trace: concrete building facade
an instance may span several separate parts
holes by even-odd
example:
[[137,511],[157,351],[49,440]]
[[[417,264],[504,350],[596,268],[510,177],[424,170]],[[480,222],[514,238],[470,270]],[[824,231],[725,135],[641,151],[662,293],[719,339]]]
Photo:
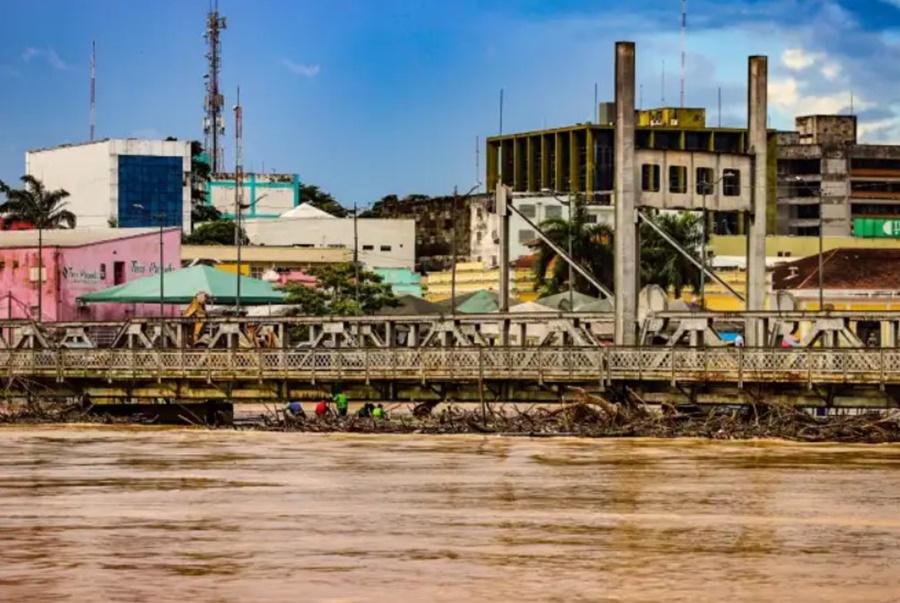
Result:
[[776,221],[778,234],[819,236],[820,222],[824,236],[848,236],[854,233],[854,220],[900,217],[900,146],[857,144],[857,118],[853,115],[811,115],[796,118],[796,131],[778,133],[778,204]]
[[177,226],[186,231],[190,228],[191,202],[191,142],[166,140],[106,139],[88,143],[35,150],[26,153],[25,172],[39,179],[50,189],[62,188],[70,193],[66,207],[76,215],[78,228],[144,227]]
[[416,265],[415,219],[366,219],[338,218],[302,204],[296,209],[306,211],[288,212],[276,219],[246,219],[243,224],[252,245],[344,250],[352,253],[356,248],[360,261],[368,268],[406,268],[412,270]]
[[[160,275],[160,233],[158,228],[90,230],[82,229],[44,231],[42,249],[38,243],[38,230],[5,232],[0,240],[0,318],[37,319],[39,304],[43,321],[120,320],[135,316],[159,316],[159,306],[155,304],[102,304],[80,305],[77,299],[82,295],[149,276]],[[165,272],[180,268],[181,230],[175,227],[163,231],[163,263]],[[42,287],[42,301],[38,303],[38,287]],[[174,316],[179,308],[166,308]],[[38,260],[40,248],[42,260]]]
[[[250,173],[242,177],[242,202],[246,206],[244,218],[276,218],[282,214],[300,205],[300,182],[298,174]],[[235,195],[236,181],[233,173],[215,174],[206,185],[206,202],[220,211],[226,218],[233,218],[235,210]]]

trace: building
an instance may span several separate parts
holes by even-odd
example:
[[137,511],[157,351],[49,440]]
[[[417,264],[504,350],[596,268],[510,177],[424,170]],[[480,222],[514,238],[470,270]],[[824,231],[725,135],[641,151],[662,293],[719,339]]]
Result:
[[848,236],[862,230],[866,220],[900,218],[900,146],[859,144],[857,138],[857,119],[855,115],[810,115],[796,118],[796,131],[779,133],[777,169],[778,181],[778,201],[776,231],[780,234],[817,236],[820,231],[826,236]]
[[[246,207],[244,218],[277,218],[282,214],[300,205],[300,181],[298,174],[259,174],[249,173],[242,177],[242,202]],[[233,174],[215,174],[206,185],[206,203],[212,205],[226,217],[230,218],[234,217],[236,180]]]
[[[452,270],[428,273],[425,278],[425,299],[434,302],[446,300],[455,297],[472,294],[479,291],[498,292],[500,282],[500,272],[497,266],[492,267],[480,261],[457,264],[455,283]],[[524,258],[514,263],[510,276],[510,297],[522,301],[532,301],[538,297],[534,287],[533,260]]]
[[[131,229],[101,229],[47,230],[42,233],[42,247],[39,248],[39,233],[35,230],[4,232],[0,242],[0,318],[37,318],[39,314],[44,321],[119,320],[134,316],[159,315],[158,305],[108,304],[80,305],[77,300],[81,295],[160,273],[160,230],[156,228],[135,228]],[[179,268],[181,253],[181,228],[170,228],[163,231],[163,262],[166,271]],[[42,282],[40,303],[38,289]]]
[[35,150],[26,153],[26,173],[39,179],[50,189],[62,188],[70,193],[66,208],[76,214],[78,228],[142,227],[177,226],[188,232],[190,227],[191,205],[191,142],[170,140],[105,139],[94,142]]
[[399,268],[414,269],[416,264],[415,249],[415,219],[401,219],[337,218],[308,204],[302,204],[296,208],[283,214],[276,219],[246,219],[243,223],[245,231],[252,245],[317,249],[340,249],[352,254],[355,249],[361,262],[369,269],[382,268]]
[[[296,272],[301,273],[315,267],[352,261],[352,252],[346,249],[330,248],[311,248],[287,246],[262,246],[250,245],[241,247],[241,274],[262,279],[267,272],[272,271],[280,274]],[[237,247],[221,245],[183,245],[181,249],[181,263],[186,266],[199,263],[208,264],[232,273],[237,272]]]

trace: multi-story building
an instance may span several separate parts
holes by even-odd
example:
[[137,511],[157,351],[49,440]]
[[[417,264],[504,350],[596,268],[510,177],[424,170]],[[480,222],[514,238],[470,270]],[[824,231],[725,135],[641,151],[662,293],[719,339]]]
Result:
[[93,142],[30,151],[25,154],[26,173],[39,179],[50,189],[63,189],[69,192],[66,208],[77,216],[77,226],[85,228],[141,227],[177,226],[187,231],[190,226],[191,204],[191,142],[170,140],[105,139]]
[[[300,205],[300,182],[298,174],[250,173],[242,176],[242,204],[246,206],[244,218],[276,218],[282,214]],[[235,195],[236,183],[235,175],[231,173],[214,174],[206,186],[206,203],[216,208],[227,218],[233,217],[236,203]]]
[[776,229],[779,234],[819,236],[820,231],[826,236],[866,235],[862,228],[854,228],[873,218],[900,218],[900,146],[858,144],[856,115],[811,115],[796,118],[796,131],[778,133],[778,203]]

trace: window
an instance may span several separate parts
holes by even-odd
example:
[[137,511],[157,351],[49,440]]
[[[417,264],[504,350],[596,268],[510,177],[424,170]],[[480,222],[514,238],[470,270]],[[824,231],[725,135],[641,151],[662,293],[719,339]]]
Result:
[[562,217],[562,206],[551,206],[546,206],[545,213],[545,219],[558,218]]
[[643,164],[641,167],[641,187],[643,192],[660,192],[660,166],[657,164]]
[[715,183],[714,170],[711,168],[696,168],[696,193],[700,195],[709,195],[714,194],[714,181]]
[[363,251],[372,251],[374,250],[374,246],[372,245],[363,245],[362,248]]
[[100,267],[100,279],[105,281],[106,277],[106,264],[101,262]]
[[119,285],[125,283],[125,262],[121,261],[115,261],[113,267],[113,281],[114,285]]
[[261,279],[264,272],[263,268],[260,266],[250,266],[250,276],[253,278]]
[[740,196],[741,184],[740,171],[736,169],[725,169],[722,176],[723,192],[724,196]]
[[669,192],[676,194],[685,194],[687,191],[687,168],[683,166],[674,165],[669,167]]
[[596,224],[598,222],[598,218],[596,214],[586,214],[585,219],[586,223],[592,224]]
[[385,252],[391,252],[392,250],[392,246],[388,245],[381,245],[380,247],[380,251]]
[[532,241],[536,238],[535,230],[524,229],[519,231],[518,238],[520,244],[525,244]]
[[820,207],[817,205],[800,205],[796,207],[797,219],[805,220],[812,219],[818,219],[820,216]]
[[536,218],[536,206],[532,204],[524,204],[518,207],[521,214],[528,218]]

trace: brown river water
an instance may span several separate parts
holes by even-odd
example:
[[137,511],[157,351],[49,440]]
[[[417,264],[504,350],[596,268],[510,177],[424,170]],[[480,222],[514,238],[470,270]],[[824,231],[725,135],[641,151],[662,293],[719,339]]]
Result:
[[900,447],[820,446],[789,444],[635,440],[540,440],[470,437],[358,436],[99,428],[0,428],[0,602],[176,602],[181,603],[465,601],[578,602],[764,601],[870,603],[900,601]]

